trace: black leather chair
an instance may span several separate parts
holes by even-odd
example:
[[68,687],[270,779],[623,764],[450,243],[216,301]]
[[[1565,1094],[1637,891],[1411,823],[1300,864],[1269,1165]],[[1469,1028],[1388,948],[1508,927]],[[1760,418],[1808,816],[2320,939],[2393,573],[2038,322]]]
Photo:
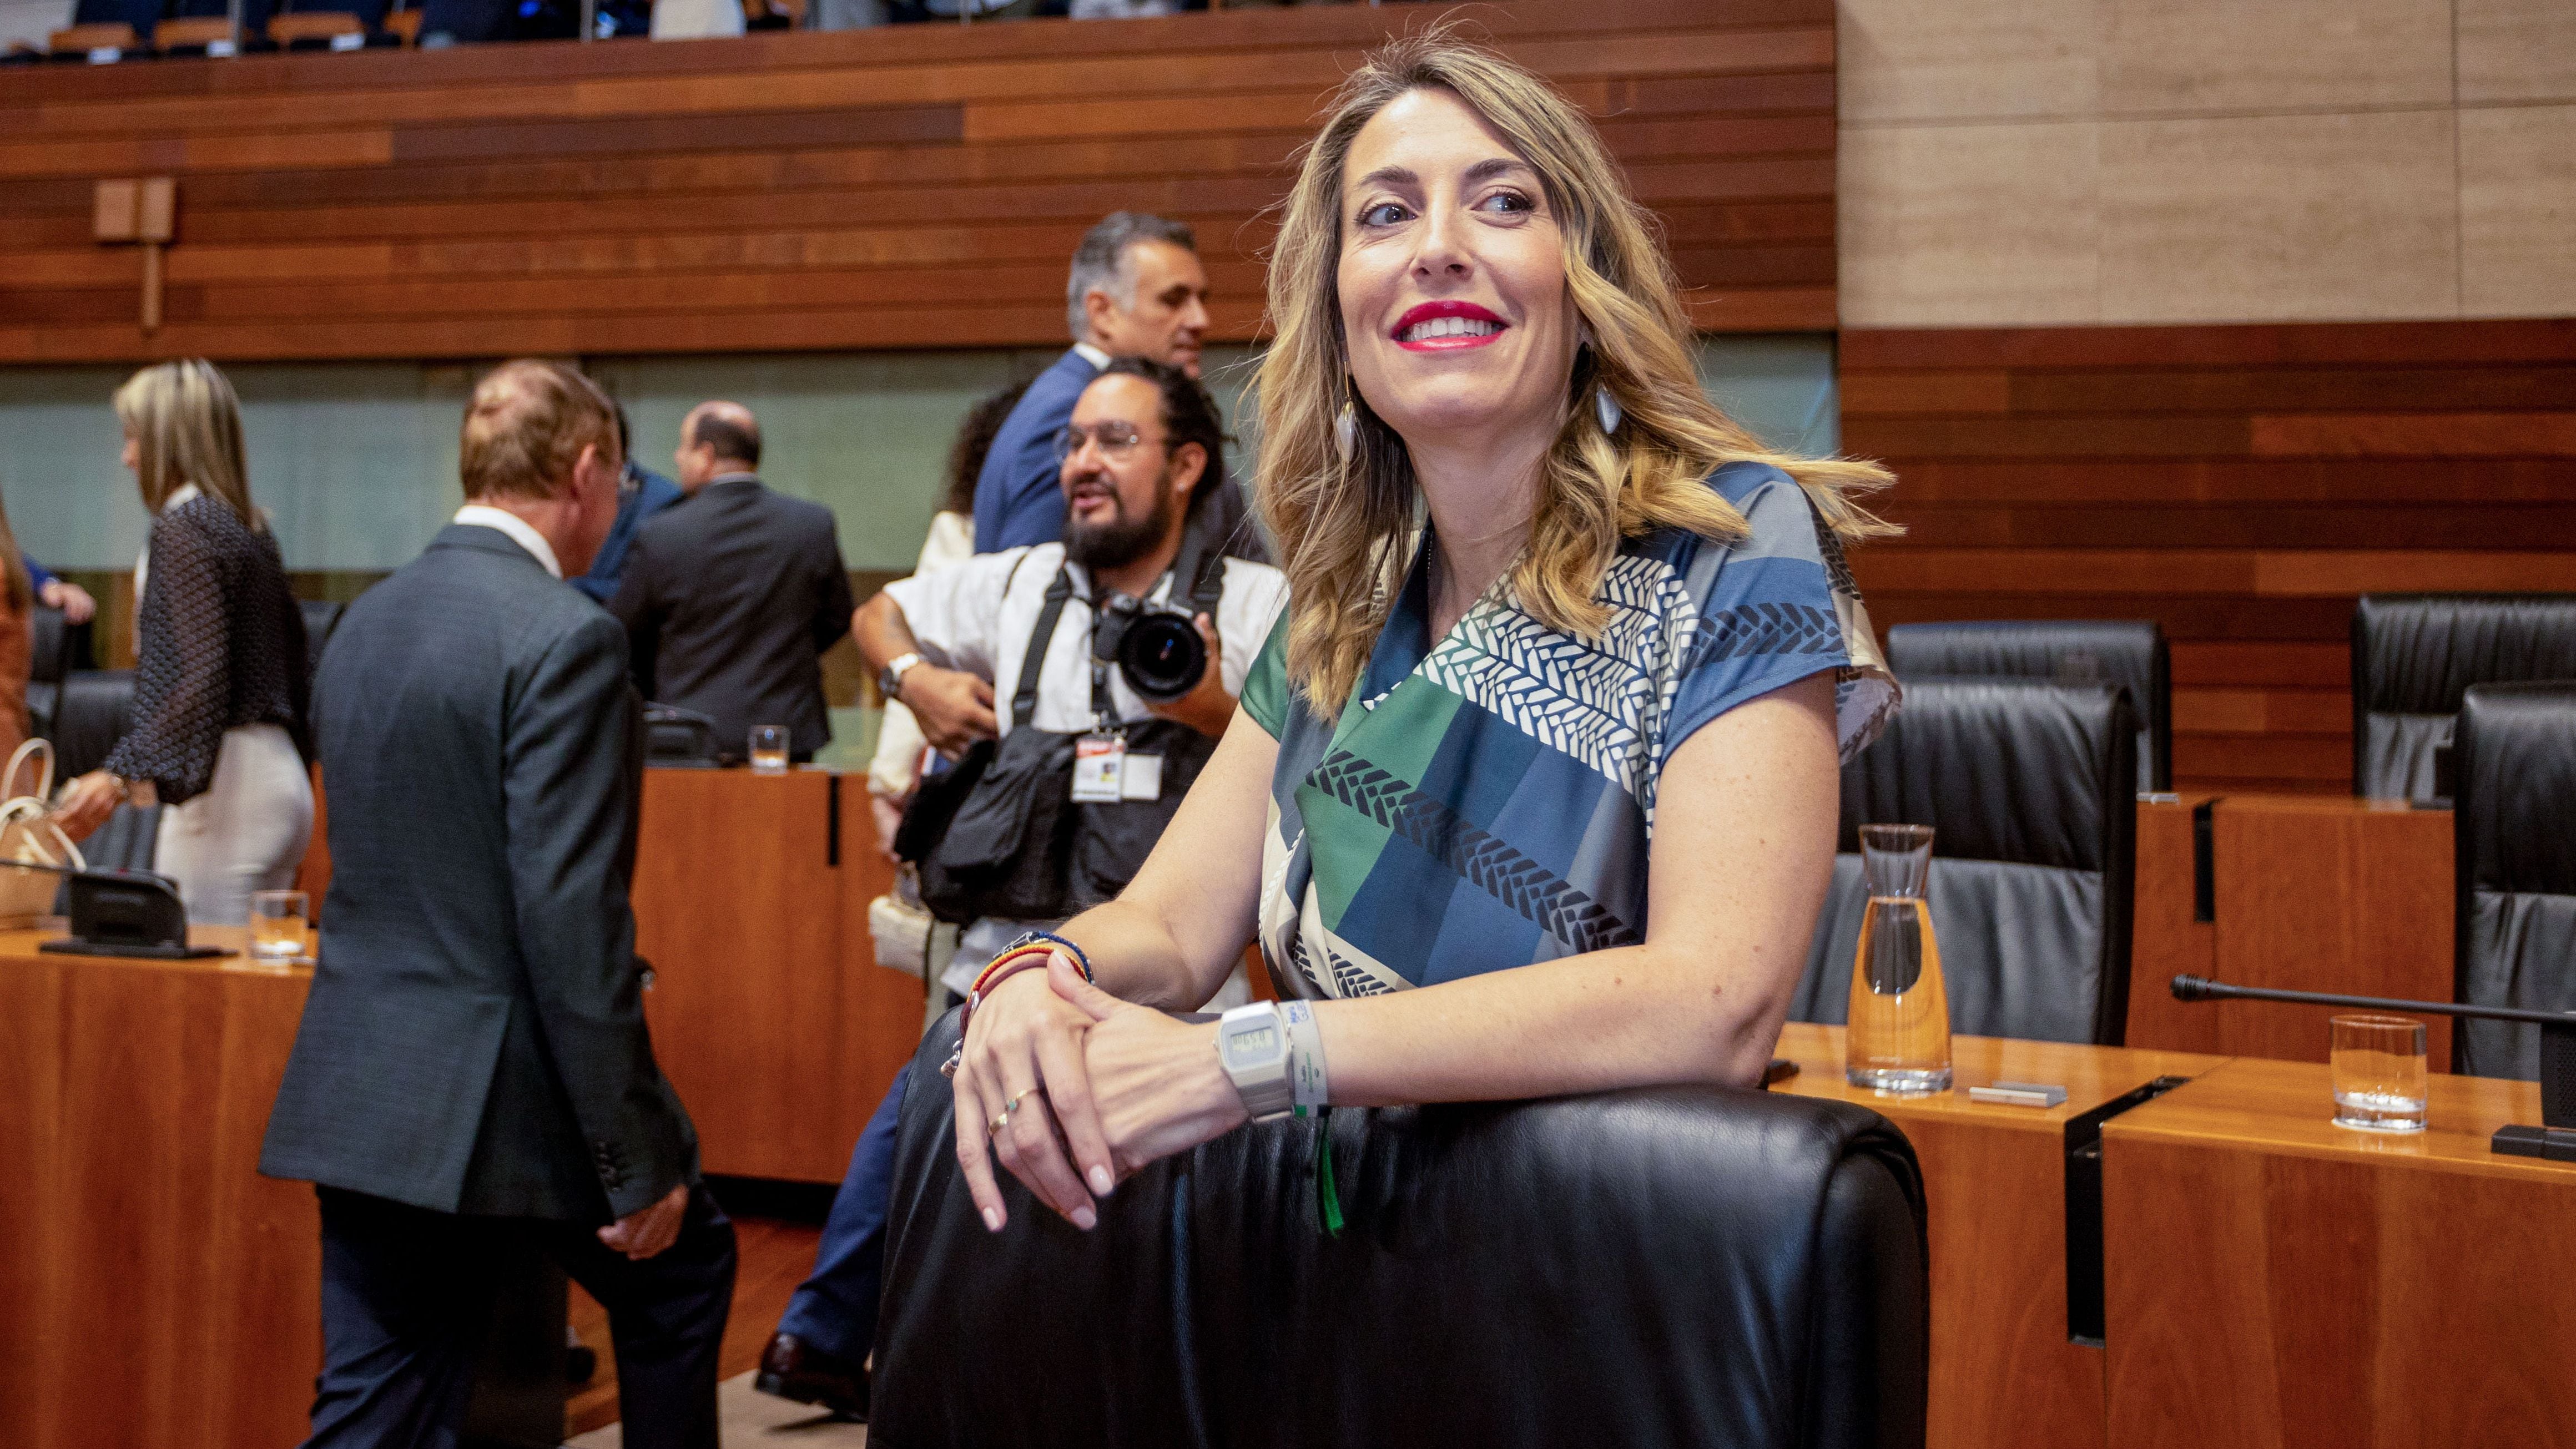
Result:
[[1896,626],[1887,631],[1888,668],[1902,681],[1948,677],[2019,677],[2072,685],[2107,684],[2126,688],[2139,718],[2137,790],[2145,793],[2171,790],[2171,683],[2169,647],[2158,623],[2149,620],[1930,622]]
[[2434,799],[2437,750],[2448,744],[2467,689],[2475,684],[2576,678],[2576,594],[2378,594],[2359,598],[2352,622],[2353,790],[2357,796],[2420,801]]
[[308,660],[308,679],[311,672],[317,670],[324,647],[346,608],[345,602],[305,600],[300,605],[306,636]]
[[60,610],[38,604],[32,612],[30,674],[26,697],[30,734],[50,739],[62,681],[69,670],[72,632]]
[[1955,1033],[2111,1045],[2124,1042],[2131,950],[2135,831],[2136,725],[2125,690],[2103,686],[2073,687],[2022,680],[1953,680],[1906,682],[1903,706],[1885,734],[1842,772],[1841,852],[1790,1014],[1801,1021],[1843,1023],[1867,893],[1857,838],[1861,824],[1923,824],[1936,830],[1928,896]]
[[[2465,690],[2453,746],[2457,783],[2455,834],[2457,877],[2455,944],[2456,999],[2467,1004],[2576,1012],[2576,795],[2576,681],[2476,685]],[[2463,1019],[2454,1030],[2454,1070],[2463,1074],[2538,1079],[2540,1027]]]
[[900,1125],[869,1438],[873,1446],[1456,1446],[1920,1447],[1925,1433],[1929,1299],[1920,1176],[1909,1144],[1884,1118],[1851,1104],[1716,1088],[1635,1091],[1525,1103],[1333,1112],[1331,1136],[1346,1225],[1336,1237],[1320,1227],[1311,1123],[1255,1124],[1144,1170],[1103,1201],[1099,1227],[1080,1233],[1006,1180],[1013,1220],[998,1236],[980,1223],[952,1152],[952,1096],[935,1070],[957,1038],[954,1012],[924,1039]]
[[[50,738],[56,750],[57,781],[70,779],[100,767],[131,724],[135,678],[131,670],[101,671],[75,670],[64,678]],[[81,847],[88,864],[100,868],[152,869],[156,854],[158,808],[121,805]]]

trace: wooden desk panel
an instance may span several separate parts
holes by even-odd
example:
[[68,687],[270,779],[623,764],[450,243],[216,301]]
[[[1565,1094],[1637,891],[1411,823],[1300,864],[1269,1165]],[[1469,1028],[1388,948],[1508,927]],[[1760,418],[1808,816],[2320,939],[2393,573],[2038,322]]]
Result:
[[[1922,1098],[1885,1097],[1845,1082],[1842,1028],[1793,1023],[1786,1026],[1776,1053],[1800,1064],[1800,1073],[1775,1091],[1858,1102],[1896,1121],[1915,1147],[1927,1188],[1932,1296],[1932,1352],[1929,1444],[1936,1449],[2077,1449],[2104,1444],[2104,1362],[2102,1350],[2068,1340],[2065,1272],[2064,1131],[2066,1121],[2161,1075],[2192,1075],[2215,1067],[2217,1058],[1970,1037],[1953,1039],[1956,1091]],[[2065,1085],[2069,1100],[2054,1110],[1997,1106],[1971,1102],[1963,1089],[1999,1079]]]
[[2576,1166],[2491,1154],[2486,1139],[2497,1125],[2539,1119],[2536,1085],[2435,1075],[2427,1132],[2391,1137],[2332,1127],[2327,1068],[2314,1064],[2237,1059],[2104,1127],[2110,1449],[2260,1449],[2305,1445],[2405,1449],[2436,1444],[2576,1445],[2576,1281],[2562,1270],[2576,1225]]
[[849,1146],[840,1094],[844,891],[831,859],[833,776],[812,770],[763,777],[746,770],[647,770],[633,890],[638,952],[652,963],[655,979],[645,998],[656,1057],[697,1125],[705,1170],[713,1174],[838,1181]]
[[[302,1437],[320,1362],[318,1216],[311,1187],[257,1177],[259,1143],[301,1012],[309,971],[243,968],[237,959],[155,962],[39,955],[33,932],[0,933],[0,1151],[12,1165],[0,1186],[0,1416],[12,1445],[59,1449],[146,1444],[287,1444]],[[198,933],[239,942],[239,931]]]
[[[2216,888],[2215,976],[2231,984],[2448,1001],[2454,996],[2454,866],[2451,815],[2390,802],[2307,796],[2228,796],[2218,801],[2213,815]],[[2212,1017],[2216,1048],[2225,1054],[2322,1063],[2328,1054],[2330,1009],[2270,1003],[2220,1002],[2176,1007]],[[2431,1065],[2437,1074],[2449,1070],[2450,1023],[2445,1017],[2426,1017]]]
[[2216,924],[2195,920],[2194,810],[2211,796],[2194,791],[2171,803],[2142,803],[2137,806],[2136,861],[2131,974],[2125,1043],[2136,1048],[2212,1053],[2222,1051],[2217,1015],[2205,1007],[2175,1001],[2169,982],[2177,974],[2212,975],[2215,969]]
[[633,897],[640,953],[652,962],[656,979],[646,998],[656,1054],[699,1128],[703,1163],[710,1173],[815,1182],[840,1182],[855,1138],[919,1040],[924,991],[917,976],[876,968],[866,915],[867,901],[890,888],[893,868],[878,846],[862,778],[809,769],[772,777],[734,770],[647,770]]

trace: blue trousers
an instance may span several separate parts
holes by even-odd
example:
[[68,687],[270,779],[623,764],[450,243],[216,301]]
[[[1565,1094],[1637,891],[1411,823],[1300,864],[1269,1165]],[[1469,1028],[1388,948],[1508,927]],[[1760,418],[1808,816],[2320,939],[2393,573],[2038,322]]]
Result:
[[478,1350],[497,1295],[494,1265],[506,1243],[534,1241],[609,1310],[625,1443],[638,1449],[717,1449],[718,1352],[730,1307],[736,1264],[733,1226],[703,1186],[695,1188],[679,1237],[666,1252],[637,1263],[598,1242],[593,1224],[458,1216],[334,1188],[320,1187],[324,1356],[306,1449],[454,1449],[462,1433]]
[[864,1363],[873,1345],[882,1286],[885,1231],[890,1216],[896,1135],[911,1068],[897,1071],[887,1095],[857,1140],[845,1177],[827,1217],[812,1274],[799,1286],[778,1326],[778,1333],[793,1335],[820,1352],[856,1365]]

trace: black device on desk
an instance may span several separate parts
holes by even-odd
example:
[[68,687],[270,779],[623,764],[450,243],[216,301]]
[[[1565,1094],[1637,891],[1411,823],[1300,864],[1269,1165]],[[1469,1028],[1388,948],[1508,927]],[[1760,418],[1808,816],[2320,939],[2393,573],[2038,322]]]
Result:
[[0,864],[67,876],[69,936],[38,943],[39,952],[166,959],[184,959],[235,954],[226,947],[189,944],[187,918],[174,881],[156,873],[132,870],[76,870],[11,860]]
[[2576,1163],[2576,1014],[2533,1010],[2228,985],[2193,975],[2176,975],[2169,986],[2175,999],[2185,1001],[2240,999],[2394,1012],[2411,1012],[2538,1024],[2541,1029],[2539,1085],[2541,1089],[2543,1123],[2538,1126],[2517,1124],[2500,1127],[2491,1138],[2492,1152]]

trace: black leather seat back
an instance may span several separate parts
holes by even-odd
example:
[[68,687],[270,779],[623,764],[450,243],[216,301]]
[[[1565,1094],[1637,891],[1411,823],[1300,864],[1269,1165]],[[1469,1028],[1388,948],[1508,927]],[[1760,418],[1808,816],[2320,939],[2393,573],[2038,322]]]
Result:
[[68,780],[100,767],[131,725],[135,678],[132,670],[72,672],[63,680],[49,737],[55,748],[58,780]]
[[2358,796],[2423,801],[2434,797],[2434,752],[2449,742],[2468,687],[2483,683],[2576,678],[2576,594],[2378,594],[2359,598],[2352,621],[2354,792]]
[[[2478,685],[2466,689],[2455,738],[2457,897],[2455,952],[2456,999],[2468,1004],[2576,1012],[2576,681]],[[2455,1031],[2454,1069],[2460,1073],[2537,1080],[2540,1027],[2462,1019]]]
[[325,645],[346,607],[345,603],[333,601],[306,600],[299,602],[307,637],[308,674],[317,669]]
[[1843,769],[1840,854],[1791,1013],[1798,1020],[1842,1024],[1867,893],[1858,850],[1861,824],[1924,824],[1936,830],[1927,894],[1955,1033],[2112,1045],[2124,1041],[2134,879],[2136,731],[2125,690],[2009,680],[1907,681],[1902,708],[1883,736]]
[[1634,1091],[1530,1103],[1333,1112],[1331,1133],[1346,1227],[1335,1237],[1320,1226],[1312,1123],[1254,1124],[1144,1170],[1106,1199],[1095,1231],[1074,1230],[1004,1177],[1011,1222],[986,1233],[953,1156],[952,1094],[935,1070],[957,1038],[954,1012],[924,1040],[899,1131],[869,1438],[882,1449],[934,1446],[1431,1446],[1435,1448],[1922,1445],[1929,1297],[1919,1170],[1901,1133],[1855,1105],[1715,1088]]
[[2158,623],[2152,620],[1927,622],[1896,626],[1888,630],[1886,655],[1890,671],[1903,682],[1946,677],[2017,677],[2078,686],[2101,684],[2126,688],[2139,719],[2137,789],[2145,793],[2171,790],[2171,680],[2169,647]]
[[30,674],[26,694],[29,734],[50,739],[62,681],[69,667],[72,633],[60,610],[37,604],[31,616]]

